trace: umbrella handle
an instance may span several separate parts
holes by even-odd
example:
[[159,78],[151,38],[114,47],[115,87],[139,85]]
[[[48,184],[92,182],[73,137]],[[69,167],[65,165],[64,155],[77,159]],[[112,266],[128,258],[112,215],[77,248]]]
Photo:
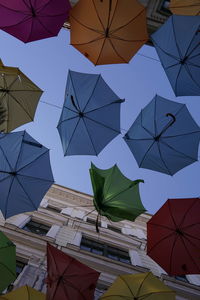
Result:
[[172,121],[168,126],[166,129],[172,125],[176,120],[176,118],[173,114],[169,113],[167,113],[166,116],[168,116],[172,117],[173,120]]
[[96,228],[96,232],[99,233],[98,221],[99,217],[99,213],[98,213],[95,224]]
[[154,138],[156,142],[157,141],[158,141],[161,136],[169,127],[173,125],[176,120],[176,117],[171,113],[167,113],[166,115],[168,118],[168,116],[172,117],[172,118],[171,122],[167,124],[167,126],[163,129],[159,135]]

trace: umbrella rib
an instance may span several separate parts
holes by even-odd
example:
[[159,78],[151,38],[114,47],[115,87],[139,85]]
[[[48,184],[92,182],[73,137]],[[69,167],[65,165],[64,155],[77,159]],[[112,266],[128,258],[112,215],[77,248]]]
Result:
[[1,261],[0,264],[1,265],[4,267],[5,267],[5,269],[9,270],[9,271],[14,277],[15,278],[16,278],[16,274],[8,267]]
[[86,108],[93,96],[98,83],[101,77],[101,75],[98,75],[96,82],[94,85],[94,87],[91,94],[86,103],[83,109],[83,113],[84,112]]
[[199,47],[199,43],[195,44],[197,45],[193,47],[195,48],[191,49],[190,53],[188,53],[190,47],[192,43],[196,37],[196,34],[194,34],[193,37],[190,42],[188,46],[188,48],[185,55],[186,57],[190,56],[193,52],[195,50],[197,50],[195,49]]
[[87,42],[81,43],[77,43],[79,44],[75,43],[74,43],[70,45],[77,46],[88,45],[89,44],[100,40],[104,38],[104,36],[100,36],[96,38]]
[[162,224],[150,223],[150,225],[151,225],[163,228],[173,231],[174,231],[174,229]]
[[173,175],[167,166],[167,165],[162,155],[160,147],[160,143],[158,142],[157,144],[159,153],[160,155],[161,160],[163,163],[165,167],[168,172],[169,175],[170,173],[171,177]]
[[[80,23],[78,24],[84,27],[89,30],[90,30],[99,34],[103,34],[103,32],[96,29],[90,27],[84,24],[77,19],[72,15],[69,16],[74,19],[77,23]],[[104,31],[104,28],[103,29]]]
[[109,43],[110,43],[114,51],[120,59],[121,59],[126,63],[128,63],[128,61],[127,61],[119,54],[114,45],[115,44],[113,44],[111,39],[109,39]]
[[190,71],[189,67],[186,65],[185,66],[186,68],[190,77],[195,84],[200,88],[200,84],[196,81]]
[[167,136],[162,136],[162,139],[166,139],[169,138],[167,139],[171,138],[185,136],[197,133],[200,133],[200,130],[196,131],[195,131],[187,133],[180,134]]
[[[166,55],[167,55],[176,60],[179,62],[180,60],[181,59],[175,56],[170,53],[167,52],[159,46],[153,38],[152,39],[152,40],[157,47],[158,48]],[[161,63],[163,66],[165,68],[162,62]]]
[[179,59],[182,58],[181,52],[177,42],[175,31],[174,25],[174,21],[172,17],[172,29],[174,37],[175,42],[179,56]]
[[[115,104],[119,104],[118,100],[111,102],[100,107],[98,107],[89,111],[85,112],[86,114],[89,113],[93,112],[102,108],[104,108],[111,105]],[[121,100],[120,98],[119,100]]]
[[191,5],[186,4],[184,5],[178,6],[180,5],[174,6],[170,5],[170,8],[184,8],[187,7],[185,8],[190,7],[197,7],[195,6],[199,7],[200,4],[189,4]]
[[145,39],[133,40],[129,40],[118,37],[118,36],[113,35],[110,37],[120,41],[131,42],[144,42],[147,40]]
[[83,120],[85,127],[86,130],[89,138],[93,147],[94,151],[97,157],[97,155],[98,155],[93,142],[88,130],[88,129],[85,122],[84,117]]
[[169,274],[171,274],[172,267],[172,263],[173,257],[172,259],[173,253],[175,246],[176,243],[178,238],[176,237],[178,236],[176,236],[173,243],[170,255],[169,271]]
[[[116,3],[113,13],[113,15],[111,21],[109,20],[111,22],[108,22],[108,26],[107,26],[110,30],[110,28],[112,25],[112,23],[114,19],[115,14],[118,4],[119,0],[117,0]],[[111,12],[111,9],[110,10]],[[109,25],[109,23],[110,23],[110,24]]]
[[33,119],[29,113],[23,105],[19,102],[17,98],[12,95],[12,93],[9,93],[9,95],[12,99],[13,97],[13,99],[20,107],[26,114],[30,119],[32,122],[33,120]]
[[74,119],[79,118],[80,119],[79,115],[77,115],[77,116],[66,119],[62,120],[58,125],[57,127],[59,127],[61,124]]
[[164,141],[160,141],[160,143],[164,144],[166,146],[179,154],[184,156],[188,158],[194,162],[198,160],[197,159],[189,156],[190,155],[187,155],[177,150],[165,142]]
[[[189,238],[193,238],[195,240],[200,241],[200,238],[198,238],[194,236],[193,235],[188,233],[184,231],[184,237],[192,244],[199,250],[200,250],[200,246],[199,248],[193,243],[189,240]],[[186,228],[181,228],[184,229]]]
[[[182,241],[182,245],[183,244],[188,255],[192,261],[195,266],[196,266],[199,272],[200,272],[200,268],[199,267],[194,260],[192,255],[190,253],[187,247],[186,246],[184,239],[181,237]],[[190,239],[189,242],[190,243],[191,243]],[[198,247],[197,249],[199,250]]]
[[143,8],[140,12],[129,21],[125,24],[117,28],[110,32],[111,35],[112,33],[117,31],[125,27],[130,24],[130,23],[138,18],[145,10],[145,8]]
[[121,132],[106,125],[96,120],[94,120],[91,118],[87,116],[85,116],[86,119],[90,119],[89,120],[94,122],[97,123],[97,124],[102,126],[115,132],[119,134],[121,133]]
[[[0,150],[2,151],[3,155],[11,170],[13,170],[12,166],[10,164],[8,159],[7,158],[7,157],[4,152],[3,148],[2,148],[0,144]],[[4,137],[5,137],[5,136],[4,135]]]
[[138,300],[142,300],[145,299],[145,298],[155,294],[157,295],[158,294],[175,294],[175,291],[171,290],[172,291],[161,291],[151,292],[147,294],[140,296]]
[[52,35],[54,35],[54,33],[49,30],[41,21],[38,17],[37,20],[40,24],[46,31],[47,32]]
[[65,108],[77,114],[77,111],[76,111],[72,109],[67,106],[63,105],[63,108]]
[[[152,138],[154,138],[154,134],[150,132],[147,128],[143,126],[143,110],[141,110],[140,119],[140,125],[148,134],[152,136]],[[155,123],[155,119],[154,122]],[[157,125],[153,125],[155,126]]]
[[[95,5],[94,0],[92,0],[93,5],[98,19],[103,29],[104,32],[105,30],[104,25],[101,19],[97,9]],[[93,30],[94,30],[94,29],[93,28]]]
[[7,216],[8,202],[9,197],[11,190],[14,180],[14,176],[11,180],[13,181],[10,183],[10,185],[6,199],[5,204],[5,220]]
[[[80,121],[80,118],[79,118],[73,132],[69,141],[68,146],[65,152],[66,155],[68,150],[68,149],[72,140],[76,130]],[[63,122],[64,122],[64,121],[63,120]]]
[[104,39],[100,50],[99,53],[98,57],[95,63],[96,66],[98,62],[100,57],[103,50],[103,48],[105,44],[106,39],[107,38],[103,37]]
[[144,283],[147,278],[147,277],[152,273],[148,272],[141,283],[137,292],[136,296],[137,297],[135,298],[140,297],[139,294],[141,290],[143,285],[144,285]]
[[155,141],[153,141],[153,142],[149,147],[146,152],[141,161],[139,164],[139,168],[142,167],[143,162],[145,159],[147,155],[151,149],[152,147],[155,143]]
[[50,180],[38,177],[26,175],[21,174],[17,173],[17,176],[26,177],[28,178],[39,179],[46,182],[52,182],[52,180]]
[[[41,158],[41,156],[45,155],[49,150],[50,149],[45,149],[47,150],[36,157],[36,158],[24,166],[20,168],[17,169],[17,173],[25,168],[40,158]],[[21,148],[20,151],[21,153]],[[23,176],[25,175],[20,175]],[[23,144],[23,141],[22,142]]]
[[169,68],[174,67],[180,65],[180,62],[176,62],[178,63],[171,65],[167,67],[165,67],[166,70],[171,69]]
[[[24,19],[17,23],[17,25],[19,25],[25,22],[30,19],[31,19],[31,16],[30,15],[26,15]],[[5,29],[15,26],[13,25],[8,25],[10,26],[5,26],[1,27],[1,29]]]
[[38,206],[37,208],[35,204],[29,196],[28,194],[21,183],[17,177],[16,175],[16,181],[17,179],[18,183],[21,187],[24,193],[31,203],[35,209],[36,211],[38,208]]
[[165,240],[168,239],[168,238],[173,236],[174,234],[174,232],[171,233],[167,235],[162,238],[152,246],[150,250],[148,250],[147,254],[149,255],[150,252],[152,252],[152,250]]
[[[134,293],[133,292],[126,281],[124,279],[121,275],[120,278],[125,284],[129,290],[131,294],[135,297]],[[130,298],[131,297],[129,297],[127,296],[129,300]],[[137,297],[137,294],[136,295]],[[131,299],[132,299],[133,298],[131,298]]]
[[185,213],[183,217],[182,216],[182,220],[181,220],[179,225],[181,226],[183,223],[188,213],[193,207],[197,202],[198,200],[199,202],[199,199],[195,199],[197,200],[194,200],[188,209]]

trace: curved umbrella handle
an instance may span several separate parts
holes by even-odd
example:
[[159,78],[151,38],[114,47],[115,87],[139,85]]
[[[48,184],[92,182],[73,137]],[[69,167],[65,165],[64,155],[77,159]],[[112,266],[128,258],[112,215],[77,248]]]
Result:
[[170,126],[176,121],[176,117],[172,114],[171,113],[167,113],[166,116],[168,116],[172,117],[173,120],[172,121],[169,125],[168,123],[168,127],[166,129]]

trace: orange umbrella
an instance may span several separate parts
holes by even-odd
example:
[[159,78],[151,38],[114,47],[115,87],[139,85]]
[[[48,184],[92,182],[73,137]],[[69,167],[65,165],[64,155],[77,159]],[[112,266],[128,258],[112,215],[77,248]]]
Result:
[[96,65],[107,64],[128,63],[133,56],[148,39],[146,23],[146,12],[144,6],[139,3],[135,0],[79,0],[79,2],[72,8],[70,16],[71,34],[71,44],[91,61]]
[[200,0],[171,0],[170,6],[169,7],[171,11],[173,14],[188,15],[200,15]]

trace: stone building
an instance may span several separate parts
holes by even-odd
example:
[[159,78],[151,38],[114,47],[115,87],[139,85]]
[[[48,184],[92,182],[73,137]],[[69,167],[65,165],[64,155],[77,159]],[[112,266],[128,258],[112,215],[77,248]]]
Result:
[[38,211],[16,215],[4,221],[3,217],[0,218],[0,230],[4,232],[16,245],[17,257],[17,272],[18,276],[14,283],[14,289],[25,284],[29,285],[41,291],[45,292],[46,288],[44,281],[46,274],[46,243],[49,242],[53,245],[91,267],[101,272],[96,291],[95,300],[104,292],[119,274],[127,274],[143,272],[150,270],[166,284],[177,292],[177,300],[195,300],[200,299],[200,275],[190,275],[179,277],[170,277],[150,258],[146,254],[146,223],[152,216],[146,213],[138,217],[135,222],[125,221],[114,223],[109,222],[106,218],[102,217],[99,221],[100,234],[97,233],[94,225],[97,215],[92,204],[92,196],[57,185],[53,185],[44,198]]

